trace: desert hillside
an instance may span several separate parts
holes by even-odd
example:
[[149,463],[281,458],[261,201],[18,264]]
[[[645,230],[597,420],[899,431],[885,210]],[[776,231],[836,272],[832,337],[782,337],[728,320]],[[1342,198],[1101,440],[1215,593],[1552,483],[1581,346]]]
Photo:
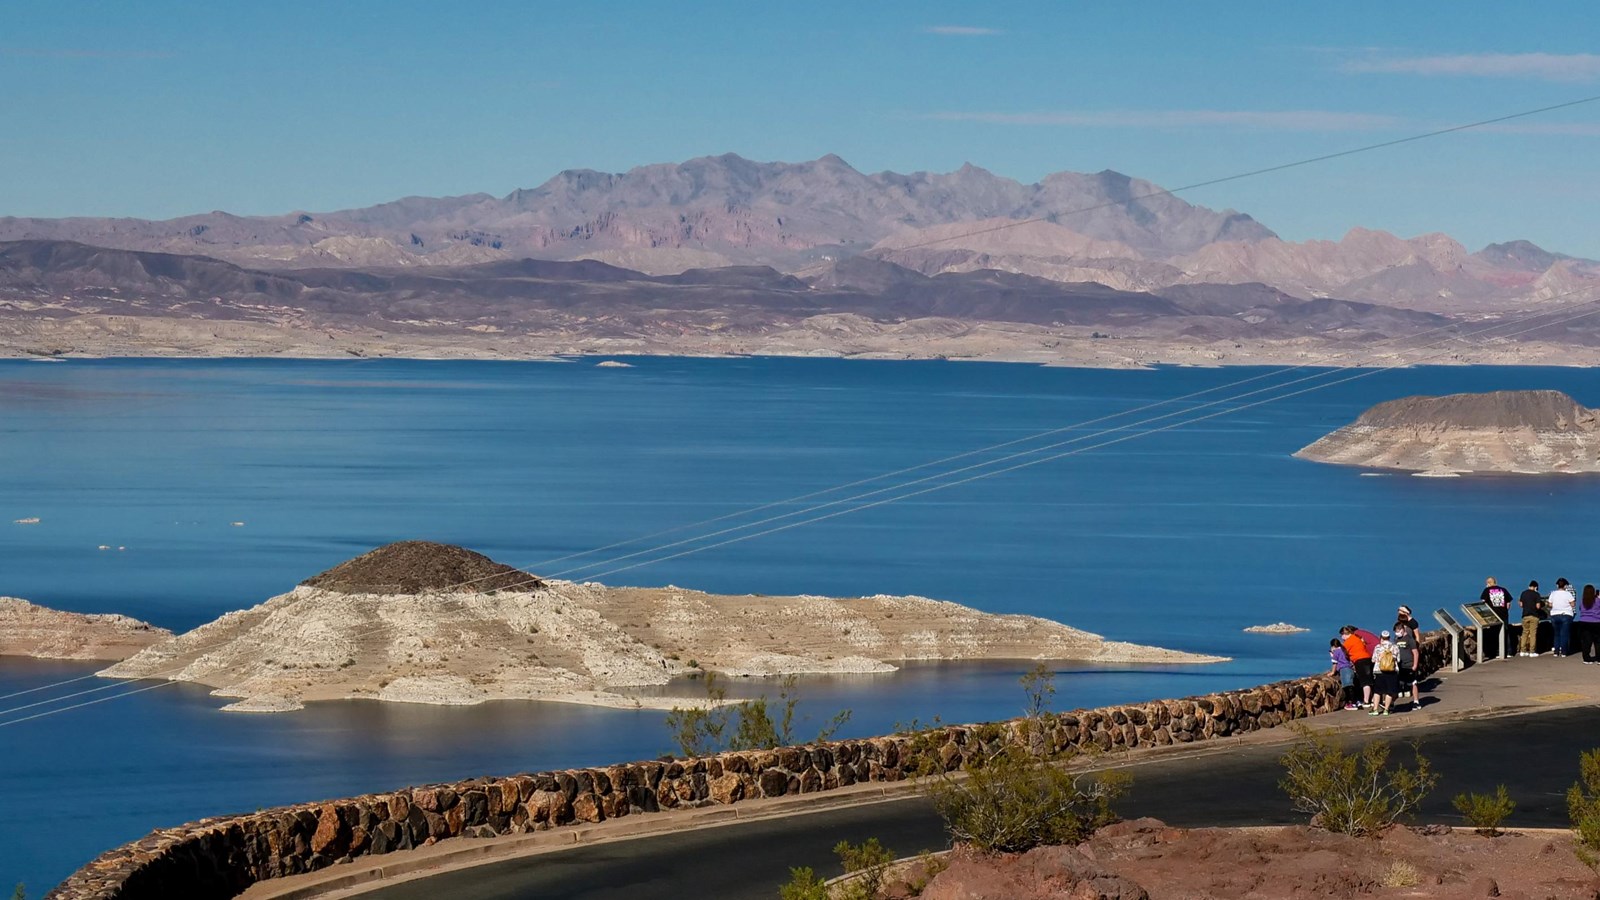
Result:
[[1430,473],[1498,472],[1528,474],[1600,472],[1600,415],[1559,391],[1543,390],[1409,397],[1377,404],[1357,419],[1298,452],[1296,456],[1320,462]]
[[18,598],[0,597],[0,656],[10,655],[52,659],[111,660],[124,659],[153,644],[172,637],[172,632],[126,616],[111,614],[83,614],[50,609]]
[[211,685],[218,695],[238,699],[232,709],[250,711],[293,709],[310,700],[353,698],[444,704],[471,704],[496,699],[535,699],[612,706],[670,706],[681,699],[628,694],[629,687],[657,686],[698,669],[736,675],[892,672],[894,661],[909,659],[1076,659],[1112,662],[1189,663],[1217,661],[1213,658],[1116,642],[1035,617],[988,614],[953,603],[914,597],[857,598],[721,596],[677,588],[623,588],[540,580],[461,548],[423,542],[404,542],[385,546],[322,574],[253,608],[233,613],[154,646],[101,673],[116,678],[169,678]]

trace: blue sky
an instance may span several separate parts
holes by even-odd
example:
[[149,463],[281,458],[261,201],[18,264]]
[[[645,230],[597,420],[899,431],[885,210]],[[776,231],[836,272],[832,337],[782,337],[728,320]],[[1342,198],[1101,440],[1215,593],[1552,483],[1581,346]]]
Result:
[[[1589,3],[1323,4],[631,3],[96,3],[61,1],[9,3],[0,31],[0,215],[126,215],[164,217],[217,209],[250,214],[355,207],[413,194],[505,193],[574,166],[607,170],[731,151],[757,159],[801,160],[834,151],[861,170],[949,170],[967,161],[1027,181],[1053,171],[1114,169],[1172,186],[1600,92],[1600,20]],[[1519,236],[1556,249],[1600,258],[1600,102],[1485,133],[1459,135],[1185,194],[1193,202],[1248,211],[1288,238],[1337,237],[1354,224],[1412,234],[1443,229],[1472,246]]]

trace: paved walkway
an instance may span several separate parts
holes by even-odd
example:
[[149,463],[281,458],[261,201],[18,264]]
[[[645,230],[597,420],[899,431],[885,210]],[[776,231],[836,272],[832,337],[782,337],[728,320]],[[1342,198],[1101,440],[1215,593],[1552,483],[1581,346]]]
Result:
[[[259,883],[243,895],[248,900],[358,895],[385,900],[431,900],[442,896],[496,900],[524,897],[645,900],[688,895],[771,898],[792,864],[831,870],[833,842],[877,836],[893,849],[907,852],[944,845],[940,823],[913,785],[866,785],[829,793],[748,802],[736,806],[628,817],[594,826],[482,841],[455,841],[298,877]],[[1460,790],[1489,790],[1506,782],[1521,805],[1515,822],[1528,827],[1565,825],[1561,794],[1576,775],[1576,754],[1600,743],[1600,666],[1546,656],[1490,661],[1458,673],[1440,672],[1424,683],[1422,707],[1382,718],[1345,710],[1307,720],[1312,727],[1335,729],[1359,740],[1374,736],[1421,740],[1444,779],[1425,815],[1445,822],[1456,817],[1448,802]],[[1132,769],[1135,789],[1121,808],[1125,815],[1150,815],[1184,825],[1237,825],[1296,822],[1277,788],[1277,757],[1295,735],[1285,727],[1230,738],[1103,757],[1100,762]],[[1531,754],[1552,764],[1530,767],[1515,763]]]

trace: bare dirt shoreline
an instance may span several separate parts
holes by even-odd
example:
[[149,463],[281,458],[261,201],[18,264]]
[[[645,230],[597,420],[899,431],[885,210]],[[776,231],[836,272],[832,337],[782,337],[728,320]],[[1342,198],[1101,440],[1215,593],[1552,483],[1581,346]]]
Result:
[[1122,369],[1169,365],[1214,367],[1264,365],[1583,365],[1580,347],[1536,341],[1415,349],[1370,346],[1354,340],[1315,339],[1197,341],[1178,335],[1146,334],[1101,336],[1087,328],[1050,328],[1025,324],[928,318],[887,324],[848,314],[819,315],[757,333],[729,334],[708,329],[641,332],[629,337],[595,337],[575,328],[525,334],[298,327],[265,323],[86,314],[64,318],[0,319],[0,358],[206,358],[559,360],[639,356],[733,357],[766,356],[872,359],[938,359],[1020,363],[1064,367]]

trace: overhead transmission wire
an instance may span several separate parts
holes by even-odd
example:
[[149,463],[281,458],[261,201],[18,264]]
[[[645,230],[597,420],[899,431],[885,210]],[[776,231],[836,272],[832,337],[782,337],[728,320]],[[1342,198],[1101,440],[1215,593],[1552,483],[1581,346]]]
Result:
[[[732,538],[712,544],[695,547],[666,556],[617,567],[589,577],[597,578],[690,555],[853,513],[945,489],[962,485],[1142,437],[1258,407],[1270,403],[1417,364],[1414,358],[1379,367],[1353,364],[1323,371],[1330,374],[1357,369],[1357,374],[1337,380],[1266,398],[1242,405],[1229,407],[1201,416],[1195,416],[1156,428],[1131,433],[1095,444],[1028,460],[1002,468],[985,471],[954,481],[943,482],[908,493],[838,510],[824,515]],[[1433,342],[1437,344],[1453,345],[1463,340],[1527,321],[1554,315],[1561,316],[1583,306],[1600,302],[1600,297],[1568,305],[1558,310],[1534,310],[1523,315],[1503,319],[1464,335],[1452,336]],[[0,728],[21,723],[182,682],[168,680],[67,706],[49,709],[27,716],[0,722]],[[122,681],[113,684],[0,711],[1,716],[127,686]],[[1562,325],[1600,313],[1600,308],[1543,322],[1510,334],[1493,336],[1501,341],[1530,332]],[[140,680],[171,675],[190,665],[186,664],[172,669],[140,676]],[[390,626],[386,625],[346,638],[352,641],[388,630]],[[1086,437],[1091,439],[1123,431],[1132,426],[1118,426]],[[1430,359],[1451,351],[1452,346],[1445,346],[1435,352],[1423,355],[1422,360]],[[1307,380],[1302,379],[1268,390],[1279,390]],[[1264,392],[1259,390],[1229,399],[1236,400]],[[647,552],[658,552],[669,547],[663,546]],[[480,579],[474,579],[454,586],[459,587]],[[441,588],[434,591],[441,592],[450,588]],[[1183,412],[1192,413],[1197,410],[1191,409]],[[611,561],[622,561],[623,556]]]
[[[1003,468],[981,472],[955,481],[941,482],[913,492],[847,508],[823,515],[710,544],[692,548],[673,554],[611,569],[588,576],[597,579],[644,566],[672,560],[747,540],[772,534],[942,490],[1114,445],[1131,440],[1259,407],[1263,405],[1414,365],[1415,360],[1404,360],[1382,367],[1349,366],[1342,370],[1357,369],[1357,374],[1331,382],[1314,385],[1294,391],[1143,431],[1136,432],[1087,446],[1026,460]],[[1542,323],[1524,331],[1499,337],[1503,339],[1600,314],[1599,308],[1558,321]],[[1449,347],[1423,357],[1427,360],[1451,351]],[[1124,429],[1108,429],[1105,433],[1113,433]]]
[[[1139,200],[1162,196],[1171,196],[1180,193],[1254,177],[1278,172],[1341,158],[1415,142],[1446,135],[1471,130],[1518,119],[1574,107],[1600,101],[1600,94],[1586,97],[1494,117],[1425,132],[1391,140],[1379,142],[1284,163],[1184,185],[1168,189],[1162,189],[1131,195],[1126,198],[1068,210],[1046,216],[1038,217],[1010,222],[1000,225],[972,230],[961,234],[947,236],[909,245],[893,248],[897,250],[908,250],[961,239],[968,237],[992,233],[1043,221],[1051,221],[1115,206],[1119,206]],[[517,567],[518,571],[522,571],[535,580],[539,577],[526,570],[583,556],[590,556],[608,550],[629,546],[653,538],[677,533],[706,525],[753,514],[757,512],[806,500],[854,487],[917,471],[939,465],[987,453],[1046,437],[1081,428],[1091,424],[1096,424],[1172,403],[1182,402],[1222,390],[1265,379],[1279,376],[1310,367],[1320,367],[1319,363],[1305,363],[1296,366],[1254,376],[1228,384],[1191,393],[1180,397],[1151,402],[1135,408],[1104,416],[1084,422],[1049,430],[987,447],[961,453],[887,473],[878,475],[841,485],[783,500],[775,501],[752,508],[738,511],[659,531],[624,541],[611,544],[591,550],[583,551],[549,559],[523,567]],[[703,535],[659,547],[596,563],[586,564],[563,572],[548,576],[552,578],[560,577],[571,572],[580,571],[585,569],[605,566],[624,559],[629,559],[688,543],[694,542],[748,528],[799,515],[848,502],[863,497],[857,497],[820,505],[811,509],[799,511],[780,516],[762,520],[734,528],[727,529],[708,535]],[[896,488],[881,489],[862,496],[868,496],[884,493],[920,483],[979,468],[1038,452],[1048,449],[1053,449],[1062,444],[1058,444],[1021,452],[984,463],[966,467],[936,476],[931,476],[908,483]],[[719,543],[652,561],[647,561],[635,564],[618,569],[612,569],[602,573],[583,576],[592,579],[658,562],[676,558],[706,549],[710,549],[737,542],[737,539]],[[0,700],[7,699],[63,686],[96,677],[93,673],[92,674],[14,692],[4,695],[0,695]],[[889,500],[879,501],[869,504],[844,510],[799,523],[795,523],[775,529],[770,529],[751,536],[758,536],[788,529],[799,525],[831,518],[852,511],[869,508],[893,501]],[[6,710],[0,710],[0,715],[63,700],[96,692],[107,689],[103,687],[65,696],[54,700],[31,704]],[[464,587],[482,580],[497,576],[485,576],[475,579],[470,579],[459,584],[436,590],[441,591]],[[1414,340],[1419,336],[1432,332],[1423,332],[1419,334],[1406,335],[1388,339],[1373,346],[1380,346],[1384,343],[1400,340]],[[1431,331],[1447,330],[1455,327],[1459,327],[1460,323],[1453,323]],[[1514,319],[1501,319],[1495,327],[1499,327],[1517,320]],[[978,476],[953,483],[951,485],[963,483],[987,476]],[[1094,435],[1089,435],[1066,443],[1074,443],[1078,440],[1084,440],[1093,439]],[[76,705],[70,708],[92,704],[108,698],[102,698],[98,700]],[[1109,431],[1122,431],[1135,425],[1125,425]],[[1028,463],[1023,465],[1010,468],[1001,471],[1010,471],[1016,468],[1023,468],[1035,463]],[[1533,315],[1548,315],[1551,311],[1545,310],[1540,310]],[[1156,430],[1148,433],[1167,430],[1183,423],[1176,423],[1175,425]],[[1205,408],[1225,401],[1215,401],[1204,405],[1199,408]],[[1298,381],[1278,386],[1279,388],[1310,379],[1301,379]],[[1071,452],[1050,457],[1052,459],[1067,455],[1073,455]],[[152,688],[142,688],[136,691],[131,691],[127,694],[140,692]],[[1341,370],[1337,369],[1323,369],[1323,373]],[[1547,323],[1532,330],[1559,323]],[[1566,294],[1559,294],[1554,296],[1567,296],[1578,291],[1573,291]],[[928,491],[924,490],[906,496],[914,496]],[[14,721],[18,722],[37,717],[32,716]],[[1273,388],[1266,388],[1251,394],[1260,393]],[[1,727],[14,722],[0,722]],[[1584,304],[1572,304],[1571,309]],[[1172,414],[1158,418],[1169,418]],[[941,488],[935,487],[928,490],[936,490]],[[126,694],[120,694],[116,696],[126,696]],[[1381,369],[1377,371],[1385,371],[1388,369]],[[1256,403],[1249,406],[1260,405]],[[158,677],[153,675],[145,677]],[[175,682],[162,682],[166,684]],[[1187,411],[1192,413],[1193,409]],[[1298,394],[1286,395],[1293,396]]]
[[1158,189],[1063,212],[1009,222],[951,236],[930,239],[907,245],[884,248],[895,251],[905,251],[996,232],[1122,205],[1133,201],[1171,195],[1310,165],[1377,150],[1384,149],[1560,110],[1600,101],[1600,94],[1439,129],[1216,178],[1196,182],[1169,189]]
[[[1157,189],[1121,199],[1063,211],[1046,216],[1020,220],[892,248],[897,251],[909,250],[1005,230],[1043,221],[1052,221],[1146,199],[1177,194],[1204,188],[1475,129],[1600,101],[1600,94],[1585,97],[1334,152],[1165,189]],[[814,492],[715,517],[662,530],[589,550],[575,552],[529,564],[526,568],[537,568],[583,556],[588,556],[663,536],[792,503],[976,455],[1105,420],[1108,416],[925,463]],[[1157,402],[1113,416],[1133,413],[1166,403],[1179,402],[1233,385],[1224,385],[1181,397]],[[1280,373],[1266,373],[1235,383],[1242,384],[1274,376]],[[1307,363],[1283,371],[1290,372],[1317,364]]]

